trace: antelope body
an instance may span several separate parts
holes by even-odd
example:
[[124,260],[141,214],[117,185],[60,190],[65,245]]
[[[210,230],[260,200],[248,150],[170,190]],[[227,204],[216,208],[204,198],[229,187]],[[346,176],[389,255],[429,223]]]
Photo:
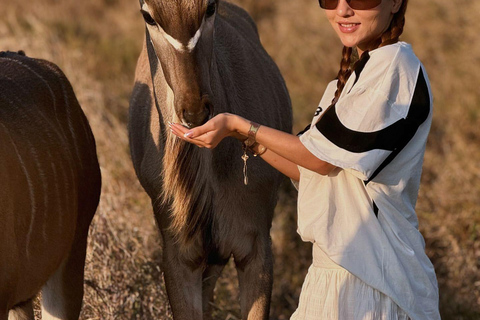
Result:
[[19,320],[33,319],[32,298],[42,289],[42,319],[78,319],[82,303],[84,268],[88,230],[99,201],[101,180],[94,138],[86,118],[79,105],[69,82],[57,66],[47,61],[34,59],[12,52],[0,52],[0,222],[2,229],[0,236],[0,320],[13,319]]
[[290,131],[292,118],[290,100],[284,81],[277,67],[261,45],[255,24],[246,12],[238,7],[223,1],[205,0],[140,0],[141,10],[146,23],[146,35],[144,45],[138,61],[130,107],[129,135],[132,159],[139,180],[151,198],[157,224],[161,232],[163,243],[163,268],[167,291],[175,320],[209,318],[215,282],[232,255],[238,272],[242,315],[246,319],[268,319],[272,282],[273,259],[269,232],[277,199],[277,190],[283,176],[259,158],[250,157],[248,164],[249,185],[243,185],[243,168],[241,143],[232,138],[225,139],[213,150],[201,149],[178,139],[166,129],[167,122],[181,122],[190,127],[200,125],[216,114],[227,112],[238,114],[248,119],[285,131]]

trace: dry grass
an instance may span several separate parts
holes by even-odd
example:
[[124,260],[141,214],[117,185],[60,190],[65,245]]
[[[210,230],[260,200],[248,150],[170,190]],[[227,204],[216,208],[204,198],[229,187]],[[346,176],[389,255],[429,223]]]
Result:
[[[136,0],[84,0],[80,3],[72,0],[38,0],[31,2],[0,0],[0,50],[25,50],[28,55],[50,60],[58,64],[69,77],[96,136],[103,178],[103,191],[100,206],[92,227],[86,271],[86,293],[82,319],[171,319],[159,264],[161,252],[149,200],[137,182],[129,157],[126,129],[129,96],[132,88],[134,68],[142,40],[143,27]],[[431,80],[435,98],[434,122],[427,149],[420,197],[417,205],[422,231],[427,241],[427,251],[435,265],[441,289],[441,310],[444,319],[480,319],[480,243],[479,239],[480,221],[480,127],[480,95],[477,89],[480,79],[476,69],[480,62],[480,43],[478,39],[480,1],[421,0],[410,3],[404,40],[410,42],[425,65]],[[263,43],[277,62],[286,79],[294,103],[295,130],[299,130],[308,122],[327,83],[335,76],[341,48],[315,0],[236,0],[251,12],[257,21]],[[273,319],[287,319],[294,309],[310,257],[309,247],[301,242],[296,234],[295,193],[287,182],[282,190],[272,232],[276,262],[272,314]],[[217,287],[215,319],[240,319],[233,265],[229,264]]]

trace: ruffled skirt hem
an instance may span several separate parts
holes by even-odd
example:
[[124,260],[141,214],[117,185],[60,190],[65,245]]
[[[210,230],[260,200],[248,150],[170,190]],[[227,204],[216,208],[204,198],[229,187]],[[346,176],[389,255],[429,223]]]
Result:
[[303,284],[298,307],[294,314],[292,315],[291,320],[409,320],[408,315],[394,302],[386,295],[368,285],[343,268],[334,263],[321,249],[314,245],[314,262],[310,268]]

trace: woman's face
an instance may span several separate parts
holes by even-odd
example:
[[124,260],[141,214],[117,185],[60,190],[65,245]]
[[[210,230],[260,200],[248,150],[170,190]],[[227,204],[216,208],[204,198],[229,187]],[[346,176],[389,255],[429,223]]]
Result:
[[367,10],[355,10],[350,7],[346,0],[339,0],[336,9],[326,10],[327,17],[343,44],[348,47],[357,47],[359,55],[368,50],[372,50],[376,39],[378,39],[389,26],[393,16],[400,8],[402,0],[384,0],[375,8]]

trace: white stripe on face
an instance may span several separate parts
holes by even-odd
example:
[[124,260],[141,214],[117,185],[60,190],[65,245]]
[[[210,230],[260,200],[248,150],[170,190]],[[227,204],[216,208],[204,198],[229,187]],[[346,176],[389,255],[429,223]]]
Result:
[[178,51],[182,53],[186,50],[184,50],[184,45],[180,42],[168,34],[159,26],[160,27],[158,27],[165,39]]
[[187,49],[189,52],[193,51],[193,50],[196,46],[201,35],[201,31],[203,28],[204,23],[205,19],[204,19],[200,27],[195,34],[194,37],[192,37],[188,43],[187,48]]
[[[181,53],[188,53],[192,52],[195,48],[199,40],[201,35],[201,31],[203,28],[205,19],[204,18],[200,27],[196,32],[194,36],[191,38],[186,46],[176,39],[164,31],[162,27],[157,24],[158,29],[162,35],[170,44],[176,50]],[[152,15],[147,4],[145,2],[142,6],[142,9]],[[148,25],[146,26],[150,28],[152,26]]]

